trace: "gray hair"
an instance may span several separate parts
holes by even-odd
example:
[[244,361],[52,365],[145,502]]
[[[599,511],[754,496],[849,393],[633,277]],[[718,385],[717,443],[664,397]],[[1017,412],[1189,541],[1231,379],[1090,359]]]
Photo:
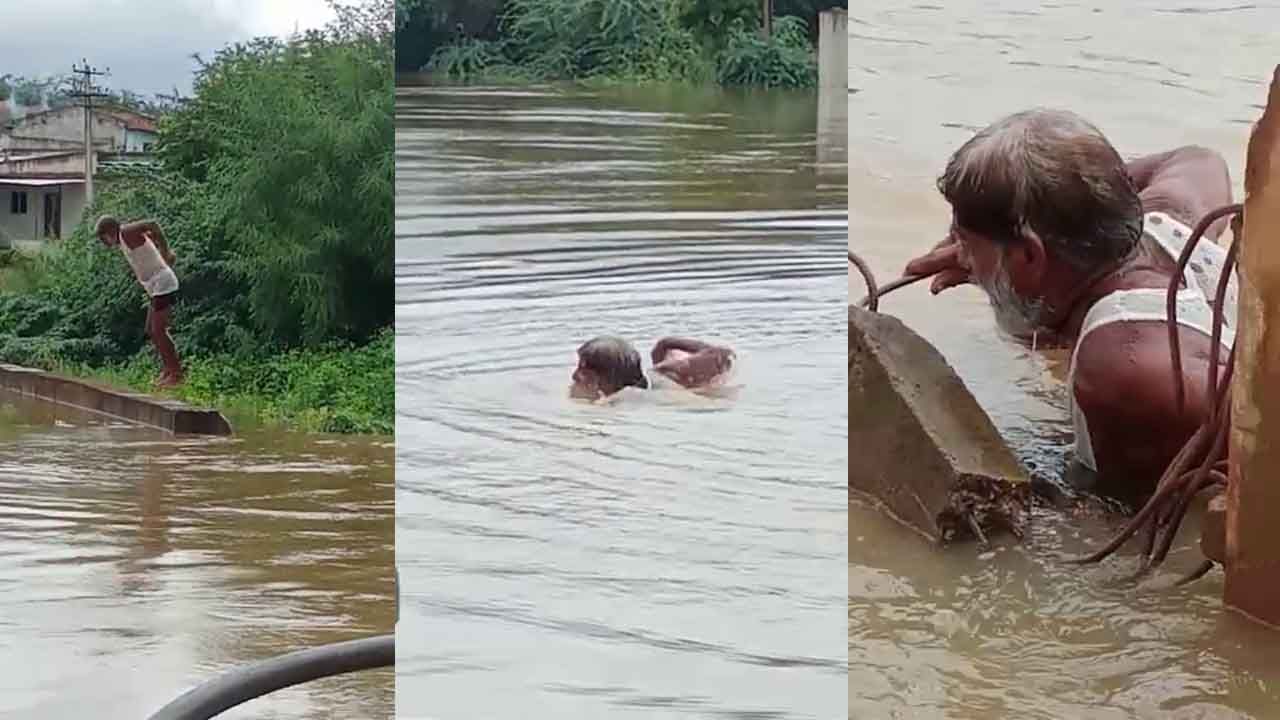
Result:
[[601,376],[608,387],[604,389],[609,395],[631,385],[647,390],[648,382],[643,371],[641,357],[637,350],[627,341],[617,337],[601,336],[588,341],[578,348],[578,354],[581,361]]
[[120,222],[114,216],[104,215],[98,219],[95,228],[95,235],[102,235],[104,232],[115,231],[120,228]]
[[952,207],[956,224],[1006,246],[1038,236],[1050,252],[1076,269],[1086,272],[1128,257],[1137,247],[1143,227],[1143,211],[1139,195],[1120,155],[1096,127],[1069,111],[1038,109],[1012,114],[980,131],[953,154],[936,186]]

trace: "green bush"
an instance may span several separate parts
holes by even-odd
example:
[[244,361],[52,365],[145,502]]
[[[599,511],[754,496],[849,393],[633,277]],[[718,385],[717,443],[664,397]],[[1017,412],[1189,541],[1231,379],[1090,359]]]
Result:
[[[432,49],[424,69],[455,79],[604,80],[619,82],[673,82],[691,84],[718,82],[724,85],[795,88],[815,86],[817,78],[815,51],[811,37],[819,10],[841,4],[832,0],[787,0],[779,3],[798,15],[781,14],[773,19],[773,32],[767,40],[760,31],[761,11],[759,0],[504,0],[498,26],[485,25],[481,34],[467,26],[464,8],[454,0],[399,0],[402,12],[398,19],[398,45],[420,51],[423,44]],[[462,31],[447,26],[455,20]]]
[[[238,426],[281,426],[313,432],[393,434],[394,428],[395,395],[394,368],[394,335],[390,329],[381,332],[369,343],[359,347],[339,342],[315,349],[299,349],[254,357],[215,355],[196,357],[188,363],[186,384],[172,391],[175,396],[193,404],[217,407],[227,413]],[[148,392],[155,375],[155,363],[147,350],[128,360],[99,367],[62,361],[51,364],[50,368]]]
[[256,329],[277,342],[313,344],[331,337],[361,341],[393,320],[394,110],[391,37],[352,41],[314,32],[296,41],[262,40],[224,50],[197,73],[195,99],[165,120],[159,150],[169,169],[203,185],[213,199],[226,269],[244,283],[249,314]]
[[817,65],[804,22],[795,16],[774,17],[772,34],[767,40],[756,29],[749,29],[739,20],[731,30],[728,42],[718,59],[717,79],[724,85],[751,86],[770,88],[802,88],[817,85]]
[[606,77],[617,80],[650,81],[696,81],[710,78],[710,67],[692,33],[680,26],[672,3],[668,0],[508,0],[500,26],[508,60],[536,79],[584,79]]
[[474,39],[464,39],[455,43],[439,48],[432,56],[427,64],[426,69],[454,79],[464,80],[480,77],[492,77],[496,75],[515,73],[505,56],[503,42]]
[[689,28],[698,40],[704,44],[719,50],[723,48],[735,26],[740,23],[747,27],[761,27],[761,0],[678,0],[677,10],[679,19],[683,26]]

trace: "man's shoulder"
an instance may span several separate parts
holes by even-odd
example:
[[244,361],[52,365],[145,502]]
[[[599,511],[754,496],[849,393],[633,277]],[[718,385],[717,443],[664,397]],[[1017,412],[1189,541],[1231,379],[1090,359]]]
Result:
[[1163,324],[1118,322],[1100,326],[1081,340],[1074,359],[1072,391],[1079,406],[1089,415],[1091,410],[1113,413],[1140,415],[1167,410],[1173,398],[1172,385],[1172,362],[1169,352],[1167,331]]
[[[1179,409],[1174,380],[1174,365],[1169,345],[1169,331],[1164,323],[1112,323],[1096,329],[1083,338],[1075,355],[1073,393],[1076,403],[1088,418],[1100,414],[1136,423],[1171,418],[1188,412],[1187,406]],[[1211,350],[1211,339],[1198,333],[1180,332],[1181,368],[1189,399],[1203,396],[1203,377]]]

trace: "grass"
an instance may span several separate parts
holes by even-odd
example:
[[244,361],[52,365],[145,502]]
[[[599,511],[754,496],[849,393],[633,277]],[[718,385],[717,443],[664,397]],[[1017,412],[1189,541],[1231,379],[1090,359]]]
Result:
[[365,346],[332,346],[319,350],[291,351],[260,358],[248,358],[224,355],[183,359],[188,373],[184,386],[158,391],[153,384],[160,370],[153,353],[145,352],[125,363],[101,367],[56,362],[49,370],[115,387],[169,397],[222,411],[237,428],[273,427],[306,432],[390,435],[394,432],[394,334],[389,328]]
[[39,252],[28,251],[17,248],[2,247],[0,251],[0,291],[7,292],[26,292],[35,287],[38,280]]

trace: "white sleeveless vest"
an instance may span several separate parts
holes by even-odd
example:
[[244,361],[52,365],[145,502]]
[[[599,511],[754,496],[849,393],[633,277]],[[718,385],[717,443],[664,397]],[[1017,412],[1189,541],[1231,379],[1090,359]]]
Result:
[[118,245],[139,282],[150,297],[155,297],[178,291],[179,283],[176,275],[162,257],[151,239],[147,237],[138,248],[129,248],[121,234]]
[[[1166,322],[1168,317],[1166,309],[1167,291],[1163,289],[1132,289],[1113,292],[1098,300],[1087,313],[1073,351],[1067,381],[1069,404],[1074,427],[1077,460],[1096,473],[1097,468],[1086,418],[1075,402],[1074,377],[1077,353],[1086,336],[1099,327],[1118,322]],[[1226,249],[1207,238],[1202,238],[1197,244],[1184,275],[1185,287],[1178,292],[1176,301],[1178,326],[1194,329],[1211,338],[1212,332],[1212,302],[1226,257]],[[1143,242],[1161,250],[1176,262],[1190,237],[1192,229],[1163,213],[1148,213],[1144,219]],[[1234,271],[1229,279],[1224,301],[1224,323],[1220,340],[1223,347],[1229,349],[1234,342],[1238,288]]]

